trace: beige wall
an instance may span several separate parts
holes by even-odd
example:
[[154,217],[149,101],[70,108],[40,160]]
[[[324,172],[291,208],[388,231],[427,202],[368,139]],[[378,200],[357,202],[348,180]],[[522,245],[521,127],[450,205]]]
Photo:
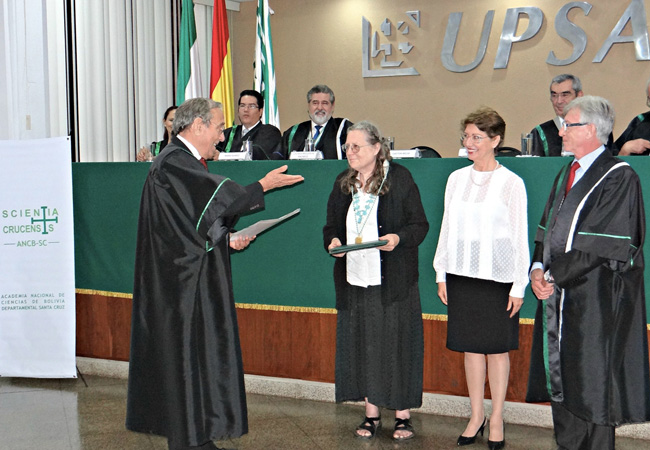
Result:
[[[601,63],[591,62],[628,6],[630,1],[591,0],[593,7],[588,17],[575,8],[568,17],[588,35],[587,49],[579,60],[568,66],[552,66],[544,62],[552,49],[559,58],[567,58],[573,49],[570,44],[556,34],[554,23],[557,12],[568,0],[491,1],[465,0],[406,1],[386,0],[268,0],[275,13],[271,19],[279,107],[282,132],[296,122],[307,120],[305,94],[313,84],[325,83],[336,92],[336,116],[348,117],[352,122],[367,119],[374,121],[385,135],[395,136],[396,148],[409,148],[416,145],[428,145],[435,148],[444,156],[456,156],[459,145],[459,121],[469,112],[481,105],[493,106],[507,122],[505,145],[519,147],[519,136],[539,123],[552,118],[553,112],[548,96],[548,84],[553,76],[567,72],[580,76],[586,94],[600,95],[611,101],[617,113],[614,135],[618,136],[635,115],[646,110],[644,89],[650,73],[650,61],[636,61],[633,43],[615,44]],[[373,33],[387,16],[395,26],[398,20],[404,20],[412,26],[408,36],[394,35],[387,39],[380,31],[380,43],[394,43],[393,60],[405,59],[404,66],[416,67],[421,76],[362,78],[362,15],[369,19]],[[241,3],[241,11],[230,14],[235,94],[253,85],[256,1]],[[528,41],[513,44],[508,68],[499,70],[492,69],[507,8],[537,5],[544,13],[544,22],[538,34]],[[485,58],[477,68],[467,73],[452,73],[442,66],[440,56],[449,13],[464,12],[454,56],[457,63],[466,64],[473,60],[476,53],[485,14],[490,8],[496,11]],[[408,10],[421,10],[421,28],[417,28],[403,13]],[[408,39],[415,47],[407,56],[398,52],[395,43]],[[527,25],[527,19],[521,19],[517,34],[521,34]],[[623,34],[630,33],[629,23]],[[647,10],[650,0],[645,0]],[[377,69],[379,57],[374,62]]]

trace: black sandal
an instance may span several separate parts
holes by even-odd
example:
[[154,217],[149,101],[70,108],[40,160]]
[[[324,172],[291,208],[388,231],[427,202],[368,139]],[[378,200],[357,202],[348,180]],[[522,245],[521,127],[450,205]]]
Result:
[[415,435],[414,429],[410,422],[410,418],[403,419],[399,418],[396,418],[395,421],[394,431],[409,431],[411,434],[404,436],[395,436],[393,433],[393,439],[397,441],[402,441],[412,439]]
[[[377,431],[381,428],[381,418],[377,417],[371,418],[366,416],[361,424],[356,428],[355,432],[355,436],[362,439],[372,439],[375,435]],[[360,435],[357,431],[365,430],[369,432],[369,435]]]

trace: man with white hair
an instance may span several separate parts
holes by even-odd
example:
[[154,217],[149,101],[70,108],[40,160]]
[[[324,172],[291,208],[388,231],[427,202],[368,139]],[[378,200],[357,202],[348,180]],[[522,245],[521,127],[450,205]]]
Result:
[[527,401],[551,401],[555,433],[559,449],[614,449],[615,427],[621,424],[650,421],[650,388],[643,272],[644,268],[643,249],[645,230],[645,217],[639,177],[627,163],[615,158],[605,146],[614,123],[614,112],[607,100],[599,97],[585,96],[574,100],[565,108],[565,117],[560,134],[565,149],[575,155],[574,161],[562,169],[556,178],[535,238],[536,245],[530,274],[532,291],[540,299],[535,324]]
[[272,170],[259,181],[244,187],[225,177],[210,173],[206,161],[214,158],[217,152],[215,145],[224,140],[224,117],[221,104],[209,99],[195,98],[186,101],[177,109],[173,127],[173,138],[152,164],[143,188],[138,225],[134,283],[126,426],[129,430],[167,436],[169,450],[217,449],[213,441],[242,436],[248,431],[247,413],[242,361],[231,277],[230,249],[240,250],[248,246],[254,237],[232,238],[230,233],[239,216],[263,209],[265,192],[302,181],[303,176],[283,174],[287,165]]

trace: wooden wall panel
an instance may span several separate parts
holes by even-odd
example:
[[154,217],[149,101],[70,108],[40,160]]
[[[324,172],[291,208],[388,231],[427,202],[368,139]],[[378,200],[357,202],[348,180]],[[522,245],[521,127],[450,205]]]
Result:
[[[336,314],[237,308],[242,351],[245,372],[251,374],[326,382],[334,382],[334,373],[336,338]],[[95,295],[77,294],[77,355],[81,356],[114,360],[128,361],[131,318],[131,299]],[[467,396],[463,359],[463,354],[446,349],[447,322],[439,320],[424,320],[424,391],[453,395]],[[523,402],[525,398],[533,325],[521,324],[519,350],[511,352],[511,369],[507,400]],[[489,397],[489,385],[486,385],[486,397]]]
[[317,381],[334,382],[334,367],[336,324],[336,315],[330,314],[270,311],[239,308],[238,315],[245,372],[251,374],[266,375]]
[[[321,357],[319,362],[322,379],[317,381],[324,381],[333,382],[335,375],[335,367],[334,367],[336,347],[336,315],[332,314],[320,314],[319,323],[320,321],[320,335],[319,344]],[[333,345],[328,344],[333,343]]]
[[423,387],[425,391],[436,392],[455,395],[466,395],[466,384],[464,380],[464,372],[463,357],[461,353],[453,352],[446,349],[446,342],[447,322],[435,320],[424,320],[424,370]]
[[130,348],[131,312],[131,298],[112,297],[96,294],[76,294],[76,355],[80,356],[123,361],[128,361]]

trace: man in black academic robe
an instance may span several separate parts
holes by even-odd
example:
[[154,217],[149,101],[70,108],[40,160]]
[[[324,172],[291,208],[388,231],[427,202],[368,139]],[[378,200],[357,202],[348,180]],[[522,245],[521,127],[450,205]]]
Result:
[[566,149],[575,155],[578,166],[572,178],[570,166],[562,169],[556,179],[538,229],[531,273],[531,288],[540,301],[535,322],[527,401],[551,401],[558,449],[613,449],[616,425],[650,421],[650,392],[643,269],[643,247],[645,231],[645,216],[639,178],[628,164],[614,157],[604,146],[614,122],[613,111],[605,99],[587,96],[575,100],[566,107],[565,127],[561,133]]
[[[532,138],[531,147],[531,154],[535,156],[562,156],[563,146],[562,138],[559,133],[561,129],[564,118],[564,108],[573,100],[584,95],[580,79],[576,76],[571,74],[561,74],[552,79],[550,87],[550,98],[556,117],[548,121],[538,125],[531,131]],[[607,142],[607,148],[613,148],[613,136],[610,131]]]
[[241,250],[255,237],[230,240],[229,233],[239,216],[264,208],[264,191],[301,181],[302,177],[282,174],[286,166],[271,171],[259,182],[243,187],[224,177],[208,173],[206,161],[216,155],[215,143],[223,139],[224,119],[220,104],[208,99],[191,99],[178,108],[174,122],[174,138],[152,164],[144,185],[139,217],[135,269],[126,427],[130,430],[167,436],[170,449],[216,448],[211,441],[242,436],[248,429],[242,362],[231,278],[230,248]]
[[[650,155],[650,111],[638,115],[631,121],[626,129],[615,142],[614,149],[615,153],[620,156],[637,155]],[[646,86],[646,102],[648,107],[650,107],[650,79]]]
[[562,152],[562,140],[559,133],[564,117],[564,107],[574,99],[583,95],[580,78],[570,74],[562,74],[553,78],[549,87],[550,93],[550,98],[556,117],[535,127],[531,132],[532,136],[531,150],[531,154],[537,156],[561,156]]
[[254,90],[245,90],[240,93],[238,104],[238,115],[241,125],[235,125],[224,130],[224,141],[217,144],[217,149],[221,152],[240,152],[244,141],[251,141],[253,160],[259,160],[282,159],[276,151],[279,147],[282,135],[279,129],[273,125],[260,122],[264,112],[264,97],[258,92]]
[[561,122],[560,118],[556,116],[555,118],[536,126],[530,133],[532,135],[531,148],[530,153],[535,156],[562,156],[562,141],[559,135],[559,128],[561,128]]
[[306,139],[313,139],[315,150],[322,151],[324,159],[346,159],[343,147],[346,141],[348,128],[353,124],[346,118],[332,118],[336,99],[333,92],[327,85],[316,85],[307,93],[309,120],[292,126],[283,133],[281,145],[277,153],[278,159],[288,159],[292,151],[303,151]]
[[632,120],[626,129],[615,142],[615,151],[619,156],[638,155],[650,155],[650,110],[637,116]]

